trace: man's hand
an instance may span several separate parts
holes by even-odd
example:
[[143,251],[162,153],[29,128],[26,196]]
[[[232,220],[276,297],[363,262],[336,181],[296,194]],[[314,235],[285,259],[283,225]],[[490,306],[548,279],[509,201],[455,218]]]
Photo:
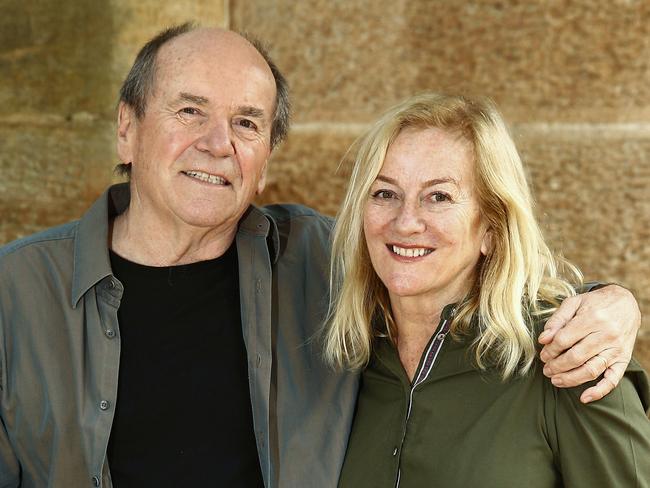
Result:
[[549,319],[538,339],[540,343],[545,345],[540,354],[541,360],[546,363],[544,367],[544,374],[549,377],[554,385],[560,387],[572,387],[595,379],[604,373],[604,377],[594,386],[584,391],[580,399],[584,404],[602,398],[615,388],[621,379],[630,360],[641,319],[639,307],[632,293],[626,289],[617,285],[610,285],[591,292],[567,298]]

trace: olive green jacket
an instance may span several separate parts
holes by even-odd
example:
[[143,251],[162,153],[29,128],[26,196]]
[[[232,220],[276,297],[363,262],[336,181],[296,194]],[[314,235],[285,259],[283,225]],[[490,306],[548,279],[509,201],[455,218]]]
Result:
[[[128,186],[120,185],[109,189],[80,220],[9,244],[0,250],[0,487],[58,488],[111,487],[110,472],[106,457],[117,391],[120,350],[120,332],[117,313],[124,287],[111,272],[108,248],[109,219],[129,206]],[[312,340],[323,319],[327,305],[330,220],[303,206],[276,205],[264,208],[251,207],[241,221],[236,238],[238,256],[242,329],[248,355],[249,385],[257,445],[265,486],[286,488],[301,487],[327,488],[336,485],[348,438],[358,381],[355,375],[336,375],[320,361],[320,344]],[[169,395],[174,395],[174,384],[169,384]]]
[[[570,389],[557,389],[544,377],[538,363],[527,376],[502,382],[495,372],[481,373],[474,365],[470,351],[471,337],[455,342],[442,323],[422,357],[435,357],[430,369],[421,363],[414,377],[419,382],[413,390],[395,349],[387,339],[378,339],[370,364],[362,375],[356,414],[339,485],[343,488],[423,488],[427,487],[462,488],[543,488],[550,487],[627,488],[650,487],[650,422],[646,415],[650,400],[647,376],[633,359],[619,387],[602,400],[586,405],[580,403],[579,396],[588,385]],[[450,309],[446,307],[443,319],[451,319]]]

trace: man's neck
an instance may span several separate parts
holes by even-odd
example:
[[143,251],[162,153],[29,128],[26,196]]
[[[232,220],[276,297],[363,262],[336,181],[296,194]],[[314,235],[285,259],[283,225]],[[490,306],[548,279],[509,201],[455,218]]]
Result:
[[110,249],[124,258],[137,263],[152,266],[172,266],[192,263],[216,258],[224,254],[234,241],[237,229],[236,225],[225,228],[209,228],[184,225],[158,225],[155,218],[146,219],[140,212],[128,208],[125,212],[116,217],[111,224],[110,243]]

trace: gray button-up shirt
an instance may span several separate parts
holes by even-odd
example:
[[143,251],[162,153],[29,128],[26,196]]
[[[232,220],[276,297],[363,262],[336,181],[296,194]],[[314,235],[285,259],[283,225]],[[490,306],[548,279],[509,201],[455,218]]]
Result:
[[[111,187],[89,210],[82,219],[15,242],[0,249],[0,487],[112,487],[106,453],[116,400],[120,354],[120,337],[117,312],[124,287],[112,274],[108,252],[109,221],[128,206],[129,194],[126,184]],[[333,373],[323,362],[317,335],[327,307],[327,277],[331,220],[303,206],[277,205],[263,208],[251,207],[241,220],[236,239],[238,253],[242,328],[248,356],[249,384],[257,446],[266,487],[335,487],[347,443],[357,389],[357,376]]]

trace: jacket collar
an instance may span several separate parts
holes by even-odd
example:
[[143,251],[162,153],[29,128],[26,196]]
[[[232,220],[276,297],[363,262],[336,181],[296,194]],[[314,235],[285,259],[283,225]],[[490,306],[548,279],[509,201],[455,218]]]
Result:
[[[105,278],[112,275],[109,254],[109,224],[113,218],[126,210],[130,201],[129,183],[121,183],[109,187],[84,215],[79,222],[74,247],[74,268],[72,286],[72,307],[75,308],[83,295],[92,287]],[[266,236],[270,254],[273,263],[277,262],[279,251],[279,237],[277,225],[271,216],[267,215],[258,207],[251,205],[242,217],[238,230],[238,234]]]

